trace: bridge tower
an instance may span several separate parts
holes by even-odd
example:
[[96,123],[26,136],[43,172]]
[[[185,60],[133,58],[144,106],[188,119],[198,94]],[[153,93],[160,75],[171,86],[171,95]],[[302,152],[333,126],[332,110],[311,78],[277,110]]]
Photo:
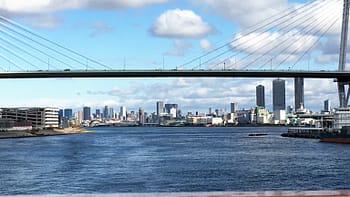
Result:
[[[339,66],[338,70],[341,71],[345,71],[346,59],[346,55],[347,43],[348,35],[349,15],[349,0],[344,0],[343,13],[342,27],[341,36],[340,50],[339,57]],[[350,95],[350,81],[339,81],[338,79],[338,91],[340,104],[339,108],[344,108],[348,106],[349,99]],[[348,86],[347,88],[345,87]]]

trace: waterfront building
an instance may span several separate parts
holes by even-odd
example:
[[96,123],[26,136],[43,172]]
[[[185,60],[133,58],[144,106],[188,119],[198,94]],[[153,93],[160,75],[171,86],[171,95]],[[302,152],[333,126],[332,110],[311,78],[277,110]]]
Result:
[[83,121],[83,111],[77,111],[79,112],[75,112],[74,115],[75,125],[80,125]]
[[169,114],[171,118],[176,118],[177,116],[177,109],[173,107],[173,108],[170,109],[170,113]]
[[157,115],[159,118],[164,112],[164,102],[162,101],[157,101],[156,105]]
[[127,111],[125,106],[121,106],[120,108],[119,119],[122,120],[127,120]]
[[255,113],[254,115],[253,122],[257,124],[269,124],[273,123],[271,121],[271,115],[268,110],[263,107],[259,106],[258,105],[255,109]]
[[233,113],[236,113],[238,109],[238,103],[231,103],[230,106],[231,111],[229,112]]
[[275,79],[277,80],[273,80],[273,111],[285,110],[286,106],[285,101],[285,80],[279,79]]
[[295,107],[295,111],[304,109],[304,78],[300,77],[296,77],[294,80],[294,85]]
[[223,119],[221,117],[203,116],[188,116],[187,119],[187,123],[194,126],[199,126],[197,125],[206,126],[222,126],[224,123]]
[[51,108],[47,107],[49,108],[1,108],[1,118],[7,120],[12,121],[15,123],[19,123],[27,125],[27,123],[30,123],[33,129],[55,128],[59,128],[59,109],[57,108]]
[[257,106],[265,108],[265,89],[263,85],[259,85],[257,86],[256,87],[256,104]]
[[286,111],[284,110],[276,110],[278,111],[274,111],[274,124],[287,124],[287,118]]
[[86,120],[91,120],[91,108],[89,107],[84,107],[83,110],[83,118],[84,122]]
[[237,111],[237,120],[239,124],[251,124],[253,120],[254,113],[254,109],[250,109],[252,110],[241,110]]
[[[177,113],[179,106],[178,104],[165,104],[164,110],[165,108],[165,113],[170,114],[168,115],[173,115],[175,110],[175,118],[178,117],[178,113]],[[171,113],[172,108],[173,110]]]
[[64,109],[64,116],[65,116],[67,120],[73,120],[73,110],[71,109]]

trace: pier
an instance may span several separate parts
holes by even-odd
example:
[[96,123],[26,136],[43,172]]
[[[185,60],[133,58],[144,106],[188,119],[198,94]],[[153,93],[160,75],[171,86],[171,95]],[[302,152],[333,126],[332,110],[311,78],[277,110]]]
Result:
[[320,133],[324,131],[324,128],[319,128],[301,127],[290,127],[292,128],[288,128],[288,132],[281,135],[283,137],[287,137],[304,138],[312,138],[319,139],[320,137]]

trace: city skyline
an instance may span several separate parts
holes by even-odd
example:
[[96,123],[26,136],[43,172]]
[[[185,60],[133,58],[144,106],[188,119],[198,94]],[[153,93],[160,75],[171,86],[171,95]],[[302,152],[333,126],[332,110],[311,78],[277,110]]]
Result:
[[[255,87],[255,104],[248,107],[237,107],[241,104],[237,102],[228,101],[222,105],[220,105],[225,107],[217,107],[213,105],[207,105],[206,108],[189,110],[183,110],[181,103],[168,103],[162,100],[153,101],[155,102],[154,108],[148,108],[145,110],[144,106],[113,106],[83,106],[83,111],[85,107],[93,109],[90,114],[92,115],[95,109],[96,113],[95,114],[106,118],[112,114],[118,114],[123,110],[122,116],[125,117],[127,112],[133,111],[135,112],[141,109],[150,114],[153,113],[158,116],[161,116],[161,114],[171,114],[170,109],[174,108],[181,111],[184,115],[189,112],[193,113],[197,112],[202,113],[206,113],[211,114],[211,111],[216,110],[221,110],[224,112],[230,112],[240,110],[252,109],[258,106],[265,108],[271,112],[278,110],[287,110],[291,107],[295,112],[299,110],[310,110],[314,112],[320,112],[325,109],[324,102],[326,100],[328,100],[330,104],[332,102],[328,99],[324,99],[318,109],[314,110],[306,106],[304,109],[304,78],[295,78],[293,84],[294,86],[290,88],[286,88],[286,81],[278,78],[271,81],[272,90],[267,89],[267,92],[271,92],[272,95],[265,95],[265,85],[260,84]],[[288,102],[294,101],[294,103],[286,104],[286,95],[294,98],[288,100],[287,98]],[[267,107],[265,106],[265,97],[273,103],[267,105]],[[274,97],[276,100],[276,109],[274,109]],[[329,105],[328,108],[334,108],[338,106]],[[81,110],[80,108],[75,108],[76,113]],[[62,110],[72,109],[67,107],[63,107]],[[288,90],[293,90],[293,93],[285,91]],[[263,103],[264,105],[259,105],[259,103]],[[302,105],[297,106],[299,102]],[[99,115],[102,110],[103,114]],[[275,96],[273,95],[275,90]],[[124,119],[119,117],[117,118]],[[118,108],[120,109],[118,112]]]
[[[302,0],[268,0],[257,3],[251,0],[247,4],[237,0],[212,1],[208,0],[203,1],[193,0],[186,1],[150,0],[141,0],[134,4],[127,1],[117,0],[106,0],[99,4],[80,1],[75,4],[68,1],[59,2],[34,0],[30,1],[20,1],[2,0],[0,6],[6,17],[28,27],[35,32],[68,48],[104,63],[115,69],[174,69],[195,57],[203,54],[239,36],[253,25],[290,7],[294,9],[306,5],[310,1]],[[4,107],[23,107],[37,106],[41,107],[50,106],[61,108],[66,107],[76,109],[88,106],[101,108],[106,105],[118,107],[123,106],[131,107],[136,111],[139,107],[143,107],[145,111],[154,111],[154,101],[161,100],[167,103],[178,103],[184,111],[206,111],[208,106],[215,108],[229,109],[231,101],[238,103],[240,108],[249,108],[255,105],[255,87],[260,84],[265,86],[266,108],[272,109],[272,79],[210,78],[164,78],[158,79],[147,78],[143,79],[28,79],[0,80],[3,93],[0,105]],[[337,69],[339,34],[341,24],[340,20],[313,50],[298,68],[325,70]],[[324,100],[329,99],[334,106],[338,105],[337,86],[332,79],[305,79],[305,107],[314,111],[322,110]],[[294,106],[293,85],[293,79],[286,79],[286,105]],[[324,23],[330,23],[328,18],[322,18],[330,13],[309,12],[311,17],[323,19]],[[327,12],[338,13],[342,6],[330,1]],[[268,33],[268,36],[283,40],[283,33],[276,28],[274,32]],[[257,33],[252,36],[253,40],[261,41],[265,35]],[[303,53],[309,46],[310,42],[303,42],[304,49],[298,49]],[[202,63],[198,61],[186,69],[196,68]],[[309,38],[307,33],[300,32],[300,37]],[[232,61],[225,62],[225,66],[235,66]],[[285,52],[291,54],[293,48]],[[253,7],[247,7],[251,4],[257,5]],[[255,50],[259,53],[264,53],[264,51]]]

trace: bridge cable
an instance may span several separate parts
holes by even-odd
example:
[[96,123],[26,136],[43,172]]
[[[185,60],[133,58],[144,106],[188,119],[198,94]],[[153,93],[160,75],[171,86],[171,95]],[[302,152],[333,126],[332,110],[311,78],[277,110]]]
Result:
[[[327,28],[326,32],[322,33],[322,28],[318,29],[315,33],[315,35],[317,35],[321,33],[322,36],[316,36],[318,37],[317,41],[312,44],[312,46],[313,46],[318,43],[318,41],[322,38],[325,33],[327,33],[332,26],[334,26],[339,19],[340,18],[336,18],[336,19],[331,25],[329,28]],[[299,47],[295,49],[292,53],[281,61],[277,67],[277,68],[283,64],[285,62],[291,57],[296,54],[301,47],[299,45]],[[289,47],[293,45],[295,43],[293,42],[285,47],[280,53],[280,54],[284,52],[289,49]],[[305,31],[305,35],[309,35],[310,32],[314,30],[314,28],[312,25],[311,28],[307,31]],[[324,23],[324,21],[320,21],[319,23],[315,23],[315,27],[319,27],[320,25]],[[260,68],[266,65],[269,62],[265,62]],[[301,37],[295,41],[299,41],[304,38],[302,37]],[[332,14],[333,13],[329,13],[328,15]],[[309,52],[307,49],[306,53]],[[308,37],[310,38],[306,40],[308,40],[312,37]],[[303,30],[305,29],[307,28],[303,28]]]
[[[294,43],[295,45],[295,41],[299,41],[305,37],[302,36],[306,35],[310,35],[310,32],[314,30],[313,29],[319,26],[324,22],[322,21],[319,23],[314,23],[314,20],[311,20],[309,24],[305,25],[304,26],[304,27],[299,30],[294,32],[291,36],[288,37],[286,36],[283,41],[279,40],[276,40],[280,42],[277,47],[277,49],[281,48],[281,46],[285,46],[284,49],[279,52],[279,54],[282,54],[289,49],[289,47],[293,46]],[[273,51],[276,50],[276,47],[275,47],[268,51],[267,51],[253,61],[243,67],[246,68],[250,66],[256,62],[258,60],[263,57],[264,57],[269,54]],[[299,35],[300,32],[305,32],[304,34],[299,37],[299,39],[295,40],[290,39],[290,38],[294,38],[295,36]],[[262,65],[258,68],[261,68],[267,64],[270,60],[269,60]],[[271,43],[269,44],[273,46],[273,43]],[[308,18],[313,18],[313,16],[312,16]],[[292,32],[295,29],[291,29]],[[304,24],[306,21],[303,22],[303,23]],[[329,9],[329,7],[326,8]],[[320,31],[316,32],[319,33],[319,32]],[[310,25],[312,24],[313,26]],[[308,30],[306,29],[309,28]]]
[[[250,48],[255,45],[259,44],[259,41],[255,41],[255,43],[253,43],[253,45],[245,47],[245,50],[244,49],[240,49],[242,50],[236,52],[228,58],[222,61],[218,64],[217,65],[221,64],[225,62],[230,58],[231,58]],[[227,53],[232,51],[232,48],[229,48],[229,49],[223,52],[218,55],[215,56],[204,62],[206,64],[210,62]],[[278,25],[282,25],[290,20],[289,19],[289,18],[285,20],[287,21],[280,22]],[[235,41],[239,41],[240,39],[245,37],[245,35],[242,36],[237,38],[236,37]],[[236,47],[240,46],[244,43],[241,43],[235,46]],[[275,27],[270,27],[269,31],[270,30],[271,30]],[[286,26],[281,29],[289,28]],[[306,15],[308,13],[306,12],[302,12]],[[311,8],[314,9],[316,9],[316,7]],[[251,34],[246,34],[249,35]],[[249,56],[251,55],[246,55]],[[267,30],[266,32],[268,32]]]
[[12,25],[21,29],[26,32],[39,38],[60,48],[61,48],[70,52],[87,60],[97,64],[107,69],[109,69],[111,70],[112,68],[102,63],[88,57],[74,51],[57,43],[43,37],[38,34],[37,34],[32,31],[31,31],[23,26],[9,19],[2,16],[0,16],[0,19],[4,20],[11,24]]
[[[253,45],[245,47],[245,50],[243,48],[241,51],[235,52],[235,54],[230,57],[237,55],[242,52],[258,44],[260,43],[257,40]],[[228,52],[232,51],[232,49],[230,49],[212,58],[205,62],[206,63],[208,63],[213,60]],[[301,15],[300,14],[295,17],[299,18],[303,18],[301,17],[308,14],[308,12],[303,12],[302,11],[303,15]],[[290,19],[289,17],[287,20],[279,23],[278,25],[282,25],[289,21]],[[237,41],[242,38],[244,38],[245,35],[242,36],[238,38],[235,38],[235,41]],[[230,58],[226,58],[226,59],[222,61],[218,64],[217,65],[221,64],[228,60]],[[284,27],[279,30],[283,30],[289,27],[286,24]],[[319,9],[315,6],[314,6],[310,9]],[[259,48],[255,51],[257,51],[261,48],[266,46],[263,46]],[[235,46],[237,47],[241,45],[242,44],[239,44]],[[294,23],[299,21],[295,20]],[[319,7],[322,4],[318,4]],[[292,31],[294,29],[292,29],[288,31]],[[273,27],[270,28],[270,29],[271,30]],[[247,57],[249,56],[251,55],[247,55]],[[310,11],[309,9],[310,13],[312,10]],[[311,18],[310,16],[309,18]],[[307,21],[306,19],[305,21]]]
[[319,36],[317,41],[315,42],[314,43],[312,46],[310,46],[308,50],[304,51],[304,52],[299,58],[292,66],[293,69],[294,67],[307,53],[308,52],[314,47],[315,47],[316,43],[318,43],[321,39],[321,38],[325,36],[326,32],[327,34],[331,28],[336,24],[337,20],[341,19],[339,18],[333,22],[331,26],[329,26],[327,30],[320,36]]
[[1,40],[6,43],[14,47],[18,50],[21,51],[21,52],[26,54],[39,61],[44,64],[47,64],[47,62],[46,62],[40,58],[34,55],[33,55],[22,48],[13,42],[11,42],[11,41],[0,36],[0,40]]
[[[267,24],[262,25],[262,27],[258,26],[262,23],[258,23],[249,28],[248,29],[248,30],[247,33],[243,33],[244,35],[248,35],[255,32],[259,31],[259,30],[267,27],[280,20],[285,18],[286,17],[290,16],[290,14],[307,7],[311,5],[318,0],[314,0],[307,3],[296,9],[295,9],[291,6],[279,13],[275,15],[263,20],[263,21],[269,21]],[[196,61],[213,53],[229,45],[238,40],[239,39],[232,39],[231,41],[220,46],[210,51],[209,51],[202,55],[189,61],[182,65],[182,66],[186,66]],[[283,15],[276,19],[275,19],[274,18],[281,14],[282,12],[283,14]],[[270,21],[268,20],[272,20],[273,18],[274,20],[272,21]],[[252,30],[248,31],[250,30],[249,29],[254,29]],[[322,0],[325,1],[327,0]]]
[[13,65],[18,68],[18,69],[23,71],[25,69],[22,68],[10,59],[0,53],[0,58],[1,58],[7,61]]
[[[57,50],[52,48],[52,47],[42,44],[44,43],[39,42],[20,32],[15,30],[7,25],[5,25],[6,27],[5,28],[6,28],[14,33],[15,33],[41,46],[55,52],[56,53],[66,58],[74,61],[84,66],[89,66],[87,65],[86,65],[80,61],[65,54]],[[4,26],[4,25],[3,23],[0,24],[3,24],[3,28]],[[0,18],[1,20],[1,15]]]
[[14,51],[7,48],[0,44],[0,48],[1,48],[12,55],[16,57],[22,61],[28,64],[37,69],[39,69],[39,68],[27,60],[26,60],[22,57],[21,57],[14,52]]
[[[58,62],[63,64],[69,67],[69,68],[73,68],[73,67],[65,62],[64,62],[61,60],[37,48],[30,44],[26,41],[24,41],[16,36],[14,36],[0,28],[0,32],[7,35],[9,37],[10,37],[18,42],[19,42],[28,47],[35,50],[36,51],[43,54],[48,57],[57,61]],[[2,23],[0,20],[0,27]],[[7,29],[6,26],[5,28]]]

